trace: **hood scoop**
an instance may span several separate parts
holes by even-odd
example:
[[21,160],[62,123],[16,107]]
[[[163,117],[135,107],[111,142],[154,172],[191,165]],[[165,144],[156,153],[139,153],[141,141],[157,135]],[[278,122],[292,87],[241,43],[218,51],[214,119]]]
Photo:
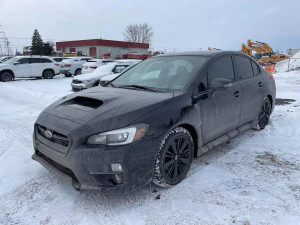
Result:
[[79,96],[78,96],[65,102],[61,105],[68,107],[73,108],[84,111],[89,111],[92,109],[96,109],[102,105],[103,103],[104,102],[98,99],[91,98]]

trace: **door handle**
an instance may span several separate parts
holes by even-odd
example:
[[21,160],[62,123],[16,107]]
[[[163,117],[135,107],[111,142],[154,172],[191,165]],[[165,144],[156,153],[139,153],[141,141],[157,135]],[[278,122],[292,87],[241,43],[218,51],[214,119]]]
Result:
[[258,85],[259,87],[263,87],[263,83],[261,82],[259,82]]
[[240,96],[240,92],[238,91],[237,90],[234,94],[234,97],[239,97]]

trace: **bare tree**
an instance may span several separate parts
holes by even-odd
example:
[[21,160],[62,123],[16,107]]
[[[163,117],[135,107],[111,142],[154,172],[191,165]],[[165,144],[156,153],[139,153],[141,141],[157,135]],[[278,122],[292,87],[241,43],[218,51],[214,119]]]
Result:
[[145,43],[151,43],[154,35],[153,29],[148,23],[144,23],[142,24],[132,24],[128,25],[123,33],[125,40],[130,42]]

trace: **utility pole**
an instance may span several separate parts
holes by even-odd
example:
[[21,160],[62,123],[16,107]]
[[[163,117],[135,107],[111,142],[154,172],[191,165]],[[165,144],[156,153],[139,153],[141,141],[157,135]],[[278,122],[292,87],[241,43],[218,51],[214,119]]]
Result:
[[12,51],[11,53],[10,41],[9,43],[7,36],[6,38],[5,33],[3,30],[3,27],[4,26],[0,25],[0,53],[2,56],[5,55],[11,55]]

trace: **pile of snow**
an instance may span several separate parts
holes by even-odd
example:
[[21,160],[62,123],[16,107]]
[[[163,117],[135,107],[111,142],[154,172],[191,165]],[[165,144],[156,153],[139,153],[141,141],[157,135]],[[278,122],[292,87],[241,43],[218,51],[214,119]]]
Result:
[[285,72],[292,71],[299,67],[300,67],[300,51],[298,51],[294,56],[289,59],[284,60],[277,63],[276,66],[276,72]]
[[300,71],[291,71],[289,72],[277,73],[273,74],[273,75],[275,79],[276,85],[278,81],[279,83],[280,81],[280,85],[283,86],[289,86],[289,88],[291,88],[295,85],[300,85]]

